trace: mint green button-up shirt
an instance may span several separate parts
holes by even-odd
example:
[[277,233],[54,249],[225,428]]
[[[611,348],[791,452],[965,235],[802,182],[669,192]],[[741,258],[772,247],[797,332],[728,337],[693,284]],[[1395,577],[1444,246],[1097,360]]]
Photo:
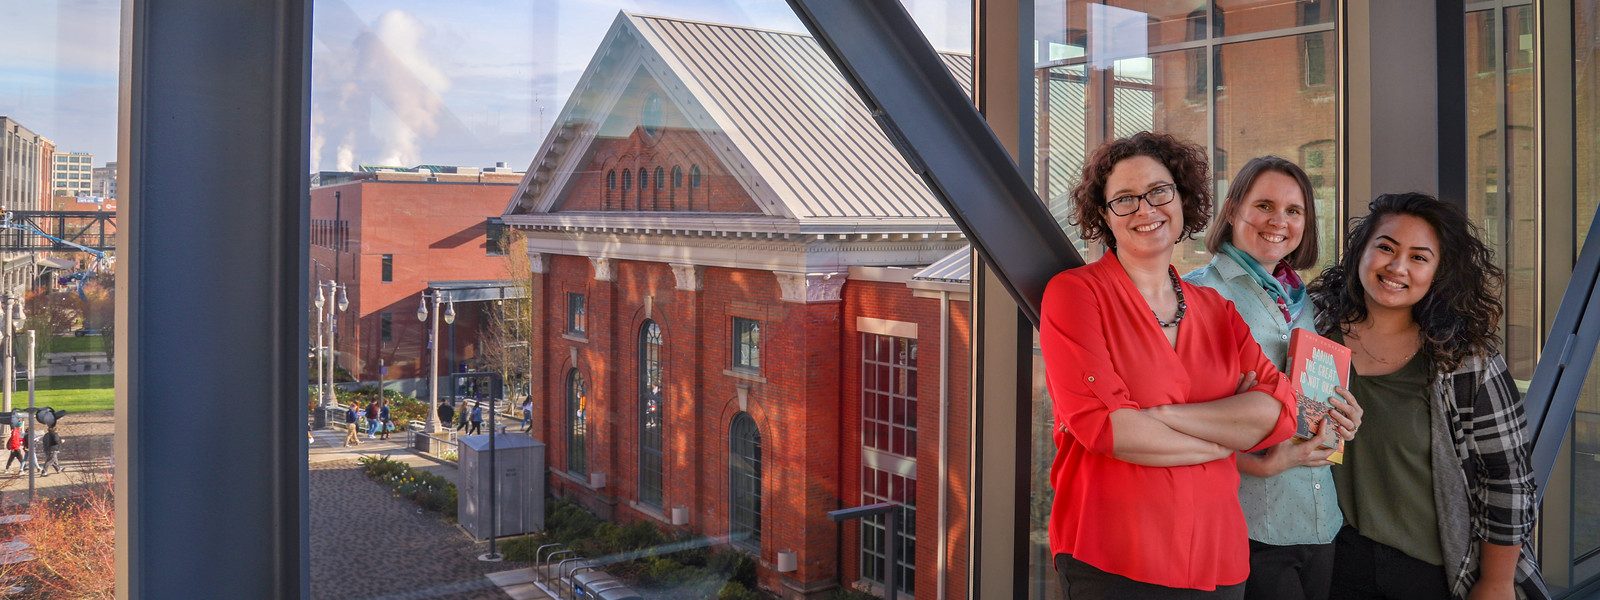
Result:
[[[1295,467],[1271,478],[1260,478],[1240,473],[1240,501],[1247,523],[1250,540],[1276,545],[1330,544],[1343,523],[1330,466],[1317,467]],[[1189,283],[1211,287],[1233,303],[1267,358],[1282,372],[1287,372],[1287,356],[1290,333],[1297,328],[1315,331],[1313,309],[1309,300],[1294,323],[1286,323],[1275,301],[1243,268],[1226,256],[1214,256],[1211,263],[1184,276]]]

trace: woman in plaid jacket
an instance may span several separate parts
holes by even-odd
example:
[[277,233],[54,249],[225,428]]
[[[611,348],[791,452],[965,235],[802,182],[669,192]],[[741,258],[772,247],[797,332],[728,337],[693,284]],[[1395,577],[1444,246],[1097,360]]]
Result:
[[1348,234],[1345,257],[1308,286],[1318,311],[1317,330],[1352,349],[1352,392],[1364,400],[1366,432],[1347,444],[1344,465],[1333,469],[1345,526],[1336,537],[1333,598],[1541,599],[1549,597],[1528,543],[1536,519],[1535,487],[1526,422],[1517,388],[1499,351],[1497,331],[1503,309],[1499,297],[1504,274],[1461,209],[1425,194],[1380,195]]

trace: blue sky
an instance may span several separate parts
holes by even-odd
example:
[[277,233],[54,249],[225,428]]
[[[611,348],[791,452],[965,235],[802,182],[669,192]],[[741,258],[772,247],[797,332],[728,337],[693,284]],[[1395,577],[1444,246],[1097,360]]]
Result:
[[[317,0],[314,18],[311,157],[313,170],[339,170],[364,164],[493,166],[498,160],[520,170],[527,166],[606,30],[621,11],[791,31],[804,31],[784,0],[564,0],[535,2],[476,0],[442,3],[431,0]],[[56,142],[60,150],[94,152],[96,165],[115,159],[116,97],[120,0],[57,0],[53,2],[0,2],[0,22],[7,23],[8,35],[0,39],[0,112]],[[903,0],[938,49],[970,51],[969,0]]]

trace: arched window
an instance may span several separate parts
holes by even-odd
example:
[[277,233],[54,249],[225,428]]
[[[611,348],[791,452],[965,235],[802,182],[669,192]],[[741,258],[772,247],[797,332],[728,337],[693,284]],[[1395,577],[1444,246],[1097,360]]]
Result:
[[607,172],[607,189],[605,195],[605,203],[609,206],[609,201],[617,187],[617,175],[614,169]]
[[701,171],[698,165],[692,165],[690,173],[690,190],[697,189],[701,186]]
[[662,449],[664,414],[664,400],[662,370],[662,336],[659,326],[653,321],[647,320],[641,328],[639,339],[640,434],[639,439],[639,500],[641,504],[659,509],[662,505],[663,491],[663,462]]
[[625,191],[631,189],[632,179],[632,173],[628,170],[623,170],[622,177],[621,189]]
[[669,194],[669,205],[670,203],[676,211],[676,193],[678,189],[682,188],[683,180],[683,174],[680,166],[674,166],[671,171],[672,175],[672,188]]
[[731,519],[730,536],[734,543],[759,552],[762,523],[762,437],[753,419],[748,413],[740,412],[733,419],[730,429],[730,461]]
[[649,188],[649,178],[648,171],[642,167],[638,169],[638,190],[636,198],[638,202],[637,209],[644,210],[643,202],[645,190]]
[[664,170],[659,166],[655,168],[654,177],[655,189],[652,193],[652,199],[655,205],[653,208],[660,211],[661,190],[665,188]]
[[587,480],[586,449],[586,387],[583,375],[575,368],[569,371],[567,382],[567,471]]

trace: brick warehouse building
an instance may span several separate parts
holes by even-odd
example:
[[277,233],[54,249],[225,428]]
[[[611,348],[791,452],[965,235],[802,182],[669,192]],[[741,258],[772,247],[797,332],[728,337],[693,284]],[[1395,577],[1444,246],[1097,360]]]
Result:
[[[345,286],[350,305],[340,318],[335,341],[338,364],[361,382],[376,382],[380,356],[388,367],[386,378],[402,390],[415,391],[426,379],[428,325],[415,318],[421,294],[432,282],[470,280],[503,280],[509,277],[500,250],[489,238],[489,218],[498,214],[520,174],[481,171],[475,168],[425,167],[410,169],[367,167],[356,173],[319,173],[315,180],[340,182],[311,189],[311,275],[317,281],[337,280]],[[440,373],[447,373],[451,355],[457,363],[475,359],[482,303],[458,303],[455,324],[441,327]]]
[[[815,43],[806,36],[622,13],[611,27],[501,218],[526,234],[532,277],[535,435],[549,444],[549,490],[617,522],[646,521],[714,537],[759,556],[761,585],[787,598],[820,597],[839,587],[883,581],[882,521],[833,523],[827,511],[891,500],[905,503],[900,583],[904,591],[965,588],[970,310],[966,241],[872,121]],[[954,75],[970,82],[969,58],[944,55]]]

